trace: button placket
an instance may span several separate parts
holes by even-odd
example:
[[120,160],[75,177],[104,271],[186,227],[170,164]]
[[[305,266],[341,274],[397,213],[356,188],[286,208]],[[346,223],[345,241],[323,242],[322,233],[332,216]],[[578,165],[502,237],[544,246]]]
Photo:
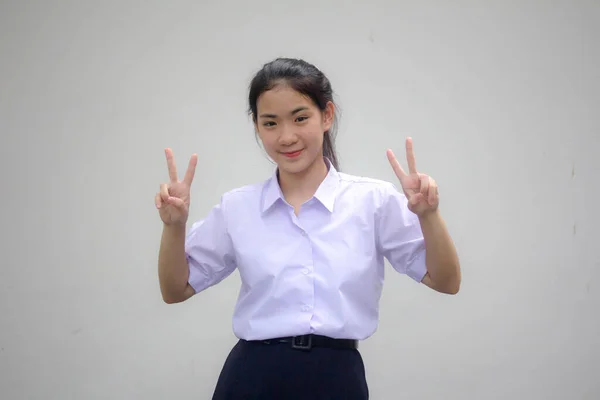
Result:
[[[313,278],[310,276],[314,262],[312,258],[313,254],[312,244],[308,232],[301,228],[301,236],[307,239],[305,244],[306,248],[306,253],[307,259],[303,260],[302,264],[301,273],[306,276],[311,282]],[[313,311],[313,306],[304,302],[300,307],[301,311],[305,313],[309,313]],[[314,302],[314,293],[310,293],[310,300]]]

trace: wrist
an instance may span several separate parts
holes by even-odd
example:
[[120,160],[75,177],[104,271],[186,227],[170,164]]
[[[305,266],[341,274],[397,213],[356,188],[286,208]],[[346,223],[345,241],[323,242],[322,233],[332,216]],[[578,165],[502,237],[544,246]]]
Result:
[[439,221],[441,217],[439,211],[437,207],[433,210],[428,210],[423,213],[417,216],[421,224],[429,224],[434,223]]
[[163,229],[166,233],[173,234],[185,233],[186,227],[186,226],[185,222],[181,223],[171,223],[169,224],[163,223]]

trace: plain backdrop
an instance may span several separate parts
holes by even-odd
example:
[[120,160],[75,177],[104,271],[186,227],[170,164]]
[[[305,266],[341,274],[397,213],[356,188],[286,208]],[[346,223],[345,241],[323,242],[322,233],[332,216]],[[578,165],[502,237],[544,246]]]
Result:
[[392,147],[405,166],[404,139],[413,136],[418,168],[433,177],[440,185],[441,209],[458,248],[463,266],[462,291],[456,296],[439,295],[388,268],[378,333],[361,343],[372,399],[600,399],[600,233],[600,188],[600,1],[303,1],[4,1],[0,2],[0,155],[2,237],[0,243],[0,399],[209,399],[226,356],[236,340],[231,331],[231,317],[240,282],[238,274],[182,304],[163,304],[157,280],[157,255],[162,225],[152,201],[160,183],[168,179],[164,147],[172,147],[182,173],[192,153],[199,155],[189,220],[201,219],[226,190],[267,178],[274,168],[256,141],[246,104],[248,82],[261,65],[279,56],[304,58],[320,67],[333,82],[341,115],[338,143],[342,171],[396,182],[384,152]]

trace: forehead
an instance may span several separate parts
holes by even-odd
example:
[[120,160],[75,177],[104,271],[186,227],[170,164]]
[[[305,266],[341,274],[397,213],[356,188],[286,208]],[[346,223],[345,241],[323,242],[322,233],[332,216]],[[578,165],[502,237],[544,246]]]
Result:
[[257,108],[259,112],[270,112],[274,113],[283,112],[287,112],[300,106],[305,106],[311,108],[315,108],[315,107],[310,98],[296,91],[292,88],[286,85],[278,85],[273,88],[261,94],[257,101]]

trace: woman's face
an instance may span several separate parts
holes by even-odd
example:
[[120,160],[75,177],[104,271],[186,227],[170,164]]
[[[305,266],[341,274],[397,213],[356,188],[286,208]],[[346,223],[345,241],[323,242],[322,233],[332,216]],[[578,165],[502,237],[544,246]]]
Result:
[[282,172],[293,174],[301,173],[323,157],[322,151],[324,132],[330,129],[333,118],[333,104],[329,103],[324,113],[308,98],[283,83],[260,95],[257,102],[256,129],[266,151]]

